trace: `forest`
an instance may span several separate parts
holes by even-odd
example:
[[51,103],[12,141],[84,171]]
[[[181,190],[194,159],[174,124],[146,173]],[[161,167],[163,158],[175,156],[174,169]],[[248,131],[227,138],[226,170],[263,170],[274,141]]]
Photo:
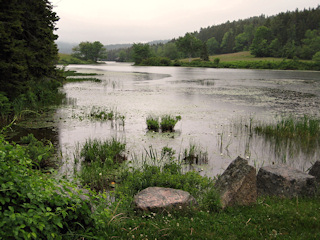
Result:
[[10,0],[10,1],[0,1],[0,44],[1,48],[0,55],[0,119],[5,122],[14,115],[19,116],[24,112],[37,111],[51,105],[58,103],[63,99],[63,95],[59,90],[63,80],[62,73],[58,70],[56,66],[58,59],[58,50],[55,41],[58,36],[54,34],[55,25],[59,18],[53,11],[49,1],[29,0],[31,1]]
[[144,58],[155,57],[167,58],[172,60],[191,57],[206,60],[208,55],[212,55],[245,51],[250,51],[251,54],[257,57],[274,57],[288,59],[320,60],[320,5],[316,8],[300,10],[290,12],[283,12],[273,16],[267,17],[263,15],[246,19],[206,27],[194,32],[185,34],[185,36],[173,39],[166,43],[154,44],[144,44],[138,43],[128,48],[115,49],[108,51],[108,60],[115,61],[136,61],[137,53],[144,47]]

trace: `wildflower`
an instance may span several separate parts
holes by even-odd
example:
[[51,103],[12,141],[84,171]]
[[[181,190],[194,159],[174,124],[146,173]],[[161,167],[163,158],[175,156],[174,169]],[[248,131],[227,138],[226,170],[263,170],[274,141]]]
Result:
[[177,223],[177,227],[179,227],[179,223]]
[[102,173],[99,173],[99,176],[102,176]]

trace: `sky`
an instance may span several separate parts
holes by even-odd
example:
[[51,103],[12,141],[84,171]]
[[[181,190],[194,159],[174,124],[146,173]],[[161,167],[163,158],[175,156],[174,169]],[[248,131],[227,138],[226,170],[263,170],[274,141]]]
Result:
[[105,45],[111,44],[134,43],[143,43],[155,40],[168,40],[182,36],[189,32],[199,31],[200,29],[230,21],[249,18],[250,17],[263,15],[270,16],[275,15],[281,12],[315,8],[319,5],[319,0],[270,0],[266,1],[260,0],[50,0],[53,6],[53,10],[60,18],[57,24],[58,29],[55,33],[59,35],[58,41],[74,43],[79,43],[85,41],[99,41]]

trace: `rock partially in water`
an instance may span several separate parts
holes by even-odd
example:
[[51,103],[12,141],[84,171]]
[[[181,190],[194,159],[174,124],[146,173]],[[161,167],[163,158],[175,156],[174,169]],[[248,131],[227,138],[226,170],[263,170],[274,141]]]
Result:
[[173,208],[182,209],[186,208],[190,206],[197,205],[195,198],[188,193],[188,192],[176,189],[169,188],[155,187],[150,187],[143,190],[137,194],[134,198],[134,203],[137,209],[145,211],[155,211],[160,210],[166,208]]
[[320,161],[316,161],[312,167],[311,168],[309,172],[309,174],[315,177],[317,182],[320,183]]
[[240,157],[238,157],[232,162],[224,172],[218,179],[215,185],[220,194],[221,204],[223,208],[230,206],[237,205],[249,205],[256,202],[257,195],[256,180],[256,169],[248,164],[248,161]]
[[315,177],[303,172],[288,166],[284,165],[279,165],[277,166],[268,166],[260,168],[257,177],[257,185],[258,195],[263,195],[276,196],[287,197],[291,198],[297,196],[311,196],[315,194],[316,188],[316,181]]

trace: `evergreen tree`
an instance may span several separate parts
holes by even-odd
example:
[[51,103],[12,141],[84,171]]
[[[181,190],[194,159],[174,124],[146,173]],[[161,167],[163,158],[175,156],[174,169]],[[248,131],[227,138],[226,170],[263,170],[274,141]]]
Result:
[[[52,10],[52,6],[48,0],[0,0],[0,7],[0,82],[1,90],[12,100],[22,94],[26,94],[27,91],[33,91],[34,87],[44,84],[48,84],[52,86],[57,84],[51,84],[59,77],[55,66],[58,56],[58,50],[54,41],[58,38],[54,33],[55,28],[55,24],[58,18]],[[37,99],[39,96],[35,96]]]

